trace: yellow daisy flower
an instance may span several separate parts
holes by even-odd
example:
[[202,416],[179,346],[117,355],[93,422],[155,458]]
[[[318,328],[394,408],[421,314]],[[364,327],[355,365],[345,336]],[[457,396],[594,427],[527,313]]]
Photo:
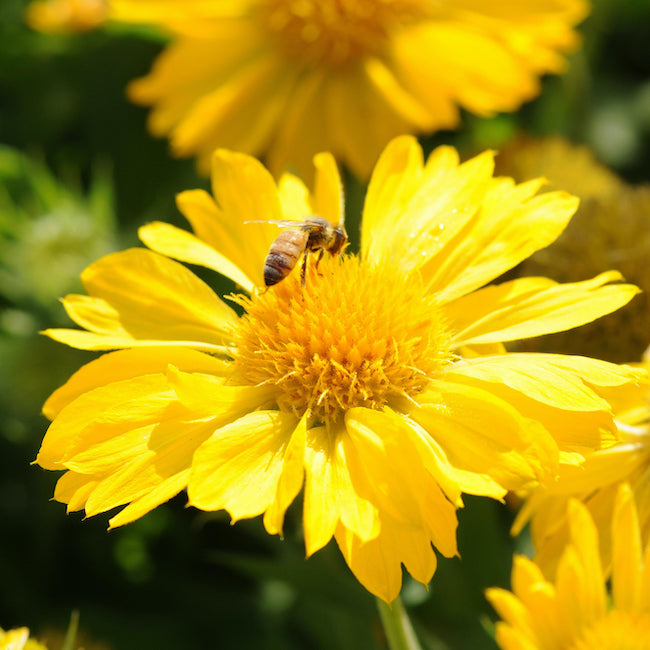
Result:
[[[587,508],[599,531],[602,562],[605,571],[609,572],[612,556],[612,542],[609,529],[617,491],[622,481],[630,484],[635,496],[642,538],[646,542],[650,537],[650,390],[630,390],[627,395],[620,395],[618,400],[612,400],[619,428],[619,441],[614,446],[597,451],[587,457],[583,465],[578,468],[565,466],[560,469],[557,481],[536,490],[528,497],[513,527],[513,533],[517,534],[531,517],[531,530],[536,552],[536,562],[548,576],[554,576],[561,550],[568,541],[570,524],[566,515],[566,504],[569,498],[580,499]],[[650,354],[642,366],[650,371]]]
[[81,32],[97,28],[105,22],[108,11],[107,0],[35,0],[27,6],[25,13],[25,20],[30,27],[36,30],[44,32]]
[[[233,521],[263,514],[268,533],[281,533],[286,509],[304,486],[303,528],[308,556],[335,538],[350,568],[368,590],[389,602],[400,592],[403,564],[416,579],[427,584],[437,567],[432,545],[446,557],[456,554],[456,511],[465,492],[500,499],[506,492],[553,479],[561,464],[581,462],[583,453],[613,442],[616,429],[607,397],[648,378],[643,371],[586,358],[547,354],[507,354],[503,342],[574,327],[619,308],[638,292],[612,270],[587,281],[561,285],[544,278],[525,278],[481,288],[560,235],[578,202],[563,192],[536,196],[541,180],[519,184],[492,176],[493,158],[489,151],[461,165],[453,148],[439,147],[425,162],[416,140],[408,135],[394,140],[381,156],[369,185],[363,214],[360,255],[328,256],[308,264],[304,283],[299,268],[263,291],[265,258],[281,224],[315,215],[343,228],[342,186],[331,154],[316,155],[313,192],[291,174],[277,182],[255,158],[219,149],[213,156],[212,196],[203,190],[183,191],[176,200],[195,234],[158,222],[141,228],[140,237],[151,250],[133,249],[103,257],[81,274],[88,295],[67,296],[63,302],[68,313],[83,329],[48,330],[52,338],[82,349],[115,350],[84,366],[48,400],[43,410],[52,421],[36,461],[45,468],[67,470],[56,485],[55,498],[90,516],[126,505],[110,522],[115,527],[134,520],[188,487],[189,503],[204,510],[227,510]],[[245,292],[229,297],[244,312],[240,316],[201,280],[172,258],[212,269],[233,280]]]
[[403,133],[427,133],[459,125],[459,106],[482,116],[515,109],[540,92],[539,75],[562,72],[566,64],[562,54],[575,47],[578,39],[573,27],[588,13],[586,0],[538,0],[522,3],[469,0],[234,0],[112,0],[112,17],[125,22],[150,22],[161,26],[171,34],[172,44],[156,61],[150,74],[129,86],[132,101],[154,107],[148,124],[153,135],[170,137],[172,150],[178,156],[198,156],[199,166],[208,173],[211,153],[217,147],[227,147],[255,155],[265,155],[270,169],[276,173],[289,166],[305,177],[311,172],[311,157],[319,151],[329,150],[360,178],[367,178],[382,148],[392,138]]
[[487,590],[487,597],[503,620],[496,625],[496,640],[501,650],[648,650],[650,646],[650,544],[642,547],[637,513],[632,492],[625,483],[618,493],[610,524],[613,543],[613,560],[611,594],[607,590],[606,579],[599,557],[599,541],[597,528],[583,504],[574,500],[569,503],[567,516],[570,524],[570,542],[562,553],[555,582],[548,582],[536,564],[522,555],[514,558],[512,578],[512,592],[496,588]]
[[29,629],[25,627],[17,628],[11,630],[5,631],[0,628],[0,650],[47,650],[46,646],[34,640],[29,638]]

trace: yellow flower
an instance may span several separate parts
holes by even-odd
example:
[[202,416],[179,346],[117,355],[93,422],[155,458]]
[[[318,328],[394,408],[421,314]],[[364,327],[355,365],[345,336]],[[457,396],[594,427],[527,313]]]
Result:
[[650,650],[650,545],[642,546],[639,531],[638,515],[630,488],[625,483],[618,493],[611,522],[613,545],[613,561],[611,595],[607,590],[605,574],[600,562],[598,532],[587,510],[580,502],[573,500],[569,503],[567,516],[570,524],[570,543],[562,553],[555,582],[547,582],[537,564],[522,556],[515,557],[512,578],[513,593],[499,588],[489,589],[486,595],[503,620],[496,625],[496,641],[503,650]]
[[108,14],[107,0],[34,0],[27,8],[25,12],[25,20],[30,27],[36,30],[44,32],[80,32],[93,29],[104,23]]
[[[456,511],[465,492],[500,499],[508,491],[553,479],[560,464],[581,462],[583,453],[613,442],[616,429],[605,395],[614,396],[647,377],[642,371],[581,357],[506,353],[503,342],[574,327],[619,308],[637,293],[612,270],[586,281],[561,286],[546,278],[528,278],[480,288],[559,236],[578,203],[564,192],[536,196],[541,180],[520,184],[492,176],[493,160],[489,151],[461,165],[453,148],[439,147],[424,163],[418,141],[407,135],[392,142],[381,156],[368,188],[362,222],[360,255],[329,256],[308,265],[304,287],[298,270],[262,292],[264,260],[279,227],[265,221],[297,220],[316,214],[335,225],[343,223],[342,187],[332,155],[318,154],[313,192],[294,176],[285,174],[277,184],[257,159],[220,149],[213,157],[213,197],[201,189],[181,193],[176,203],[194,228],[194,234],[160,222],[143,227],[139,235],[151,250],[133,249],[102,258],[81,274],[88,295],[70,295],[63,301],[68,314],[85,329],[48,330],[51,337],[80,349],[115,350],[84,366],[48,400],[43,411],[53,420],[36,460],[45,468],[67,470],[57,484],[55,498],[90,516],[126,505],[110,522],[115,527],[134,520],[188,487],[190,504],[205,510],[227,509],[233,521],[263,514],[268,533],[281,533],[285,511],[304,485],[303,527],[308,556],[335,538],[350,568],[368,590],[389,602],[400,592],[402,563],[418,581],[429,582],[437,565],[432,545],[446,557],[456,554]],[[241,317],[190,271],[171,258],[217,270],[246,291],[228,298],[243,310]]]
[[34,640],[29,638],[29,629],[24,627],[5,631],[0,628],[0,650],[47,650],[46,646],[43,645]]
[[148,124],[153,135],[170,137],[172,150],[177,156],[198,156],[200,167],[208,173],[211,153],[217,147],[227,147],[255,155],[265,155],[270,168],[275,174],[289,166],[304,176],[311,172],[311,157],[319,151],[329,150],[358,176],[367,179],[380,151],[390,139],[403,133],[427,133],[459,125],[459,106],[482,116],[516,109],[540,91],[539,75],[560,72],[566,67],[562,53],[574,48],[578,40],[573,27],[588,13],[586,0],[538,0],[524,3],[445,0],[229,0],[112,0],[113,18],[127,22],[150,22],[161,26],[172,35],[172,43],[155,63],[150,74],[129,86],[130,97],[137,103],[154,107]]
[[[554,576],[561,550],[568,541],[570,524],[566,515],[566,504],[570,497],[582,500],[599,530],[602,562],[605,571],[609,572],[611,564],[612,544],[609,527],[617,491],[623,481],[630,484],[635,496],[643,541],[650,540],[650,432],[650,390],[630,390],[627,395],[621,395],[613,404],[619,428],[619,441],[614,446],[597,451],[587,457],[583,465],[579,467],[561,467],[557,481],[534,491],[527,499],[513,527],[513,533],[517,534],[531,517],[531,530],[536,551],[536,562],[548,576]],[[650,356],[642,366],[650,370]]]

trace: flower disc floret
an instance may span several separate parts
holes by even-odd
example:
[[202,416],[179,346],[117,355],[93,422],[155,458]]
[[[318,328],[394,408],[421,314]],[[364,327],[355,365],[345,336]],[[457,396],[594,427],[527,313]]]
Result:
[[427,295],[417,277],[406,278],[385,267],[363,267],[357,257],[349,256],[340,260],[333,258],[323,260],[317,270],[312,266],[304,288],[297,272],[266,292],[241,300],[247,312],[242,321],[238,338],[235,381],[253,385],[272,384],[278,388],[277,400],[281,409],[290,410],[300,418],[306,411],[318,421],[327,424],[340,419],[345,410],[360,406],[378,409],[404,399],[412,399],[450,360],[450,336],[432,295]]
[[268,30],[271,37],[289,57],[297,57],[306,63],[316,64],[341,65],[364,56],[378,53],[387,46],[389,32],[399,26],[415,20],[424,14],[424,3],[419,0],[348,0],[344,2],[337,0],[267,0],[261,4],[260,23]]

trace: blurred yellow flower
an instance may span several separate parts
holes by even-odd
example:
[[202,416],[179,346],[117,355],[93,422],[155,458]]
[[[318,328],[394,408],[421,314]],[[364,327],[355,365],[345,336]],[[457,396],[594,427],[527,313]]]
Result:
[[487,597],[503,620],[496,625],[496,640],[501,650],[648,650],[650,646],[650,545],[642,546],[639,530],[638,515],[631,489],[625,483],[618,493],[610,523],[613,542],[611,594],[608,593],[606,577],[600,562],[598,531],[586,508],[579,501],[569,501],[567,518],[570,526],[570,542],[563,551],[554,583],[547,581],[536,564],[523,556],[515,557],[512,576],[512,592],[496,588],[487,591]]
[[[570,524],[566,515],[566,504],[570,497],[581,499],[587,508],[599,531],[602,562],[605,572],[609,572],[612,558],[612,542],[609,529],[617,491],[622,482],[628,482],[634,492],[643,541],[650,540],[650,390],[630,390],[627,395],[620,395],[620,400],[612,400],[619,428],[619,442],[610,448],[599,450],[588,456],[581,467],[561,467],[557,481],[533,492],[526,501],[513,527],[513,533],[518,533],[526,522],[532,517],[531,530],[536,553],[536,562],[548,576],[554,576],[561,551],[569,537]],[[642,366],[650,371],[650,357]]]
[[5,631],[0,628],[0,650],[47,650],[46,646],[34,640],[29,638],[29,629],[25,627],[17,628],[11,630]]
[[25,20],[30,27],[36,30],[44,32],[80,32],[93,29],[103,24],[106,20],[108,11],[107,0],[35,0],[27,6],[25,13]]
[[[303,527],[308,556],[324,546],[334,536],[352,572],[368,590],[389,602],[400,592],[403,564],[416,579],[427,584],[437,567],[432,545],[446,557],[456,554],[456,508],[462,507],[462,492],[501,499],[507,491],[554,479],[560,465],[580,463],[584,453],[614,442],[616,429],[607,400],[648,377],[643,371],[581,357],[505,353],[504,342],[574,327],[624,306],[637,292],[613,270],[579,283],[560,285],[546,278],[529,278],[483,287],[558,236],[576,209],[577,200],[562,192],[536,196],[541,180],[520,184],[493,176],[493,156],[488,152],[460,165],[455,149],[440,147],[425,162],[416,140],[408,135],[394,140],[381,156],[370,183],[363,212],[360,255],[325,256],[318,267],[309,263],[304,287],[298,271],[262,292],[265,255],[279,231],[273,221],[300,220],[315,213],[335,225],[343,223],[342,188],[332,155],[315,156],[315,183],[312,193],[296,176],[284,175],[277,184],[257,159],[220,149],[213,155],[212,196],[202,190],[183,191],[176,202],[195,230],[193,234],[164,223],[145,225],[139,235],[151,250],[133,249],[102,258],[81,274],[88,295],[67,296],[63,302],[68,313],[83,329],[48,330],[50,337],[80,349],[115,350],[86,365],[49,399],[43,411],[53,420],[36,460],[46,469],[67,470],[57,484],[55,498],[90,516],[126,505],[111,521],[111,527],[131,522],[187,487],[190,504],[205,510],[227,509],[233,521],[263,514],[268,533],[281,533],[285,511],[304,485]],[[196,276],[172,258],[212,269],[231,279],[247,293],[228,297],[244,310],[241,317]]]
[[573,27],[588,13],[586,0],[538,0],[522,3],[469,0],[264,0],[112,0],[112,17],[125,22],[150,22],[170,32],[173,42],[155,63],[150,74],[130,85],[129,96],[137,103],[153,106],[148,127],[156,136],[169,136],[175,156],[198,156],[199,165],[207,174],[213,149],[227,147],[255,155],[264,155],[274,174],[291,167],[305,177],[311,172],[311,158],[318,151],[329,150],[361,178],[367,178],[382,148],[392,138],[403,133],[426,133],[458,126],[461,107],[482,116],[515,109],[540,91],[539,76],[563,71],[566,62],[562,54],[574,48],[578,40]]

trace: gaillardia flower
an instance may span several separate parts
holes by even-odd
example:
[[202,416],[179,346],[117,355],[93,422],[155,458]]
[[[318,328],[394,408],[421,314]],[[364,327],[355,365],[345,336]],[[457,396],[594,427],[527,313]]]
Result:
[[28,628],[23,627],[10,630],[5,631],[0,628],[0,650],[47,650],[46,646],[30,638],[29,632]]
[[512,576],[512,592],[496,588],[488,590],[487,597],[503,620],[496,625],[496,640],[501,650],[648,650],[650,646],[650,545],[642,546],[637,512],[632,492],[627,484],[623,484],[618,493],[610,525],[613,539],[611,593],[608,593],[606,577],[600,562],[598,531],[586,508],[580,502],[573,500],[568,503],[568,520],[570,524],[570,542],[561,555],[555,582],[547,582],[537,564],[523,556],[515,557]]
[[[566,466],[560,468],[557,480],[535,490],[529,495],[516,520],[513,533],[518,533],[526,522],[531,518],[531,531],[536,551],[536,562],[548,577],[552,577],[557,569],[557,563],[570,535],[570,522],[567,517],[566,504],[570,498],[580,499],[587,508],[599,531],[601,556],[604,572],[609,573],[612,557],[612,543],[610,527],[617,492],[622,482],[629,483],[634,494],[642,539],[645,544],[650,538],[650,400],[650,390],[629,389],[617,399],[611,400],[619,430],[619,440],[615,445],[591,453],[579,468]],[[650,371],[650,350],[642,366]]]
[[[220,149],[213,156],[213,197],[202,190],[182,192],[176,201],[195,233],[157,222],[141,228],[140,236],[150,250],[134,249],[104,257],[82,272],[86,294],[65,297],[65,309],[83,329],[48,330],[48,335],[77,348],[112,351],[83,367],[45,403],[45,413],[53,420],[36,461],[45,468],[67,470],[58,482],[54,498],[92,515],[126,505],[110,522],[115,527],[133,520],[187,488],[190,504],[205,510],[227,510],[233,521],[262,514],[268,533],[281,533],[285,511],[303,488],[303,528],[308,556],[335,538],[350,568],[368,590],[389,602],[400,592],[402,563],[417,580],[428,583],[436,568],[435,546],[445,557],[456,554],[456,509],[462,505],[462,492],[500,499],[507,492],[554,479],[560,465],[580,463],[584,453],[614,443],[616,427],[606,398],[645,378],[643,371],[586,358],[547,354],[508,354],[502,343],[577,326],[625,305],[637,291],[612,270],[590,280],[563,285],[544,278],[526,278],[483,287],[560,234],[576,208],[577,200],[562,192],[536,196],[541,180],[516,185],[510,178],[493,178],[490,152],[460,165],[454,149],[439,147],[424,163],[418,141],[408,135],[394,140],[381,156],[368,188],[363,215],[360,254],[310,259],[304,284],[297,268],[277,284],[262,291],[265,256],[280,230],[274,222],[299,221],[315,214],[335,225],[343,222],[342,187],[332,155],[318,154],[312,192],[296,176],[284,175],[277,184],[257,159]],[[243,291],[227,298],[244,312],[240,315],[175,259],[212,269],[233,280]]]
[[68,33],[81,32],[97,28],[105,22],[108,12],[108,0],[33,0],[25,10],[25,19],[29,26],[39,31]]
[[129,86],[131,100],[153,107],[149,123],[152,134],[169,137],[175,155],[198,156],[200,167],[208,172],[213,149],[227,147],[258,156],[263,154],[275,174],[289,166],[304,175],[311,172],[311,157],[319,151],[329,150],[358,176],[367,179],[380,151],[391,138],[403,133],[427,133],[459,125],[459,106],[482,116],[515,109],[540,91],[539,76],[564,70],[563,53],[575,47],[578,39],[573,27],[588,13],[586,0],[540,0],[530,3],[481,2],[472,0],[254,0],[112,0],[112,17],[122,22],[151,22],[169,32],[172,42],[155,63],[150,74]]

